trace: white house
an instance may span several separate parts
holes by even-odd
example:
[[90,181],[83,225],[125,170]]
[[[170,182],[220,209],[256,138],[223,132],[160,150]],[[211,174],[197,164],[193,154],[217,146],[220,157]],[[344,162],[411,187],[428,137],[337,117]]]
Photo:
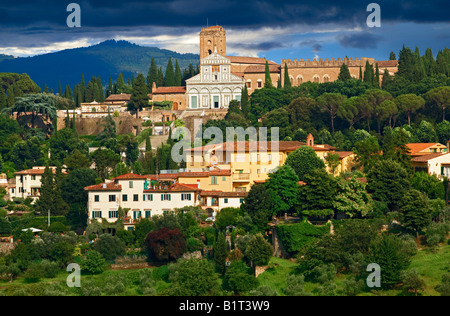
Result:
[[450,177],[450,153],[435,152],[435,153],[422,155],[414,157],[410,160],[415,171],[424,171],[431,175],[435,175],[441,180],[445,177]]
[[[10,195],[11,199],[16,197],[21,198],[33,198],[33,203],[39,198],[41,189],[41,179],[46,167],[36,166],[31,169],[20,171],[15,173],[16,183],[15,189],[10,191]],[[56,167],[49,167],[55,174],[56,171]]]

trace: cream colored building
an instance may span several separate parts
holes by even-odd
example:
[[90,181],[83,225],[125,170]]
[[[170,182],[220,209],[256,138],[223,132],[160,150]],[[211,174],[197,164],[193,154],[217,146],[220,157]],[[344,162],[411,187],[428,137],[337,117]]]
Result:
[[[37,199],[39,199],[41,188],[41,180],[44,173],[46,167],[40,166],[36,166],[31,169],[20,171],[15,173],[16,183],[15,189],[9,191],[11,200],[15,198],[30,198],[34,201],[31,203],[35,203]],[[56,167],[50,167],[54,174],[56,171]]]
[[411,162],[415,172],[423,171],[428,173],[428,174],[437,176],[439,179],[443,180],[444,177],[450,177],[450,153],[441,153],[437,152],[429,154],[422,155],[418,155],[412,158]]

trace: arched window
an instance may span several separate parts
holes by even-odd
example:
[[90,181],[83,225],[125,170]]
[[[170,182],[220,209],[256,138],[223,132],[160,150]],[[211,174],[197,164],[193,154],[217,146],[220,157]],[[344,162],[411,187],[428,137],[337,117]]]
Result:
[[318,75],[314,75],[313,80],[314,82],[319,83],[320,81],[320,77]]
[[298,86],[302,84],[303,82],[303,77],[300,75],[298,75],[297,78],[297,84]]
[[323,82],[329,82],[330,80],[330,79],[329,75],[325,74],[323,77]]

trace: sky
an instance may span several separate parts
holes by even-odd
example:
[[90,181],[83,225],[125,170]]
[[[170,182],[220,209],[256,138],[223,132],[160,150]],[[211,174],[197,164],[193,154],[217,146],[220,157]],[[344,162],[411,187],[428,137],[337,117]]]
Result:
[[[90,46],[109,39],[124,40],[143,46],[152,46],[184,53],[199,53],[199,33],[202,28],[214,25],[222,25],[227,31],[227,55],[262,57],[280,63],[282,59],[293,59],[373,57],[377,60],[387,60],[391,51],[398,53],[403,45],[419,49],[422,55],[427,47],[436,55],[439,50],[450,46],[450,0],[413,1],[409,0],[354,0],[343,1],[321,0],[244,0],[165,0],[161,1],[121,0],[96,0],[92,1],[76,0],[0,0],[0,54],[24,57],[78,47]],[[81,10],[81,28],[69,28],[66,21],[70,13],[66,7],[72,2],[77,3]],[[373,1],[380,7],[380,27],[369,27],[367,20],[372,11],[366,8]]]

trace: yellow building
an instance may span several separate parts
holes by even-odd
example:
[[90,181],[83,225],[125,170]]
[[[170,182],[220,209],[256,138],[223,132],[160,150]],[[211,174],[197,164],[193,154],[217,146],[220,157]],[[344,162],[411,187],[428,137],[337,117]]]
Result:
[[[224,173],[223,175],[215,178],[199,178],[201,188],[205,190],[218,190],[232,192],[248,192],[255,182],[264,182],[270,173],[274,172],[276,168],[284,164],[288,155],[303,146],[309,146],[314,149],[318,157],[324,160],[328,153],[335,151],[335,148],[329,145],[315,145],[312,135],[308,135],[307,143],[296,141],[286,141],[274,142],[273,148],[271,142],[228,142],[200,147],[198,147],[188,150],[186,157],[186,164],[187,168],[196,169],[205,169],[218,170]],[[192,183],[185,177],[178,181],[185,183]],[[224,172],[226,171],[230,172],[228,176]],[[230,180],[226,180],[229,176]]]

